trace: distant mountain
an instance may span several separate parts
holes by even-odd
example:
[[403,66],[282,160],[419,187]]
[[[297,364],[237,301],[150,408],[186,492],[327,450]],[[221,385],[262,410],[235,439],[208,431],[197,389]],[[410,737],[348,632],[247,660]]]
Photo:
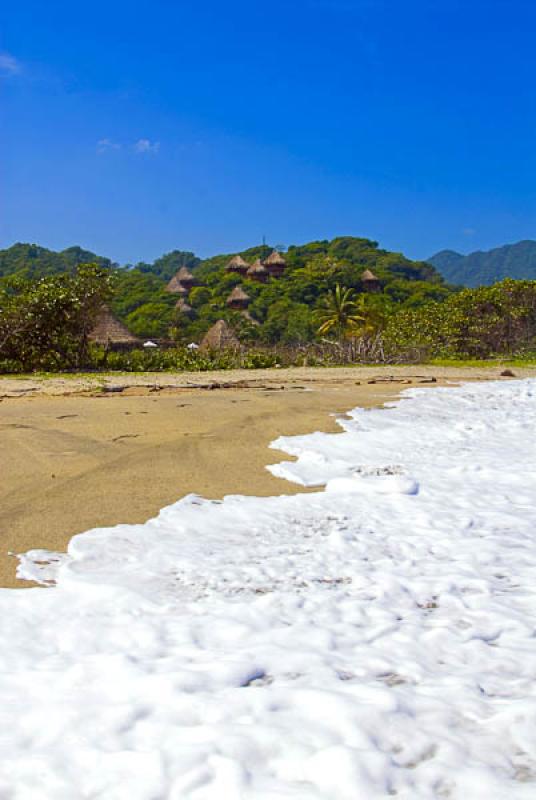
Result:
[[431,264],[444,275],[447,274],[447,271],[455,269],[459,262],[464,260],[465,256],[455,251],[447,249],[440,251],[426,261]]
[[92,252],[76,246],[57,252],[35,244],[17,243],[12,246],[0,251],[0,278],[18,274],[27,278],[36,278],[63,272],[72,272],[80,263],[96,263],[105,267],[112,267],[110,259],[98,256]]
[[474,287],[481,285],[490,285],[507,277],[518,279],[536,279],[536,241],[530,240],[525,240],[514,244],[506,245],[487,251],[476,251],[465,256],[452,250],[442,250],[426,261],[440,271],[446,280],[451,283]]

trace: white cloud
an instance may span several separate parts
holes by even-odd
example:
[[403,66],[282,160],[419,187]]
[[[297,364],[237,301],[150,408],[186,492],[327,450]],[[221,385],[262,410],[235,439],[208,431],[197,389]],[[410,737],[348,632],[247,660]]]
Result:
[[475,235],[476,231],[473,227],[467,227],[462,230],[462,233],[466,236],[470,237],[474,235]]
[[0,74],[11,76],[11,75],[15,75],[20,73],[22,68],[20,62],[13,56],[6,52],[2,52],[4,53],[0,53]]
[[107,137],[101,139],[97,142],[96,149],[97,154],[101,155],[109,152],[123,150],[130,150],[138,154],[151,154],[156,155],[160,149],[160,142],[151,140],[146,138],[141,138],[133,143],[123,142],[125,143],[117,142]]
[[160,146],[160,142],[153,142],[146,138],[140,138],[134,145],[134,151],[137,153],[151,153],[155,154],[159,152]]
[[121,145],[115,142],[108,138],[102,138],[97,143],[97,154],[103,154],[110,151],[115,151],[121,149]]

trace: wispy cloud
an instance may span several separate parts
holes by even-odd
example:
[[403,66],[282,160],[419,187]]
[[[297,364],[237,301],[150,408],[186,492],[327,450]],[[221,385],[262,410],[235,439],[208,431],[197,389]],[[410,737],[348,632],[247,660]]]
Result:
[[157,154],[160,149],[160,142],[157,141],[153,142],[146,138],[140,138],[134,145],[134,151],[141,154],[148,153]]
[[137,154],[149,154],[156,155],[160,149],[160,142],[151,140],[146,138],[141,138],[133,143],[125,142],[117,142],[108,137],[104,137],[97,142],[96,149],[97,154],[101,155],[115,151],[133,152]]
[[0,74],[6,76],[12,76],[20,73],[22,69],[22,66],[19,60],[9,53],[5,52],[0,52]]
[[117,143],[112,140],[108,138],[103,138],[98,141],[96,150],[98,154],[103,154],[107,152],[121,150],[121,144]]
[[476,231],[474,228],[470,227],[465,227],[467,228],[463,228],[462,232],[465,236],[470,237],[474,235],[475,235]]

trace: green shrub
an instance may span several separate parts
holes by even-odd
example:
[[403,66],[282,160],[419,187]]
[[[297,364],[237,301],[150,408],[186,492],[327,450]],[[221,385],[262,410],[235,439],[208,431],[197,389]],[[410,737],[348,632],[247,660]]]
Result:
[[465,290],[451,296],[442,303],[433,302],[414,310],[408,309],[400,311],[389,319],[384,334],[384,343],[387,354],[405,359],[422,360],[433,358],[487,358],[494,355],[508,355],[534,351],[536,343],[536,281],[518,281],[507,279],[493,286]]
[[79,265],[74,273],[61,273],[32,281],[18,278],[0,287],[0,360],[20,363],[24,370],[55,370],[85,366],[88,358],[89,342],[88,337],[99,311],[112,295],[113,277],[109,270],[96,264]]

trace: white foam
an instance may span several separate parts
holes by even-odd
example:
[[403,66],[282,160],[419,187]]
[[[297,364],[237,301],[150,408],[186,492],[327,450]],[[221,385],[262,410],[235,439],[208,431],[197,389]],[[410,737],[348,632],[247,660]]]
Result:
[[345,432],[279,439],[274,445],[298,458],[271,468],[274,473],[306,485],[326,485],[326,491],[278,498],[230,497],[219,503],[188,495],[145,524],[92,531],[73,538],[67,557],[36,550],[21,559],[20,576],[58,582],[54,589],[0,590],[0,800],[178,800],[373,799],[394,796],[407,799],[533,800],[536,795],[536,445],[536,381],[529,380],[429,390],[410,390],[395,408],[355,411],[341,423]]

